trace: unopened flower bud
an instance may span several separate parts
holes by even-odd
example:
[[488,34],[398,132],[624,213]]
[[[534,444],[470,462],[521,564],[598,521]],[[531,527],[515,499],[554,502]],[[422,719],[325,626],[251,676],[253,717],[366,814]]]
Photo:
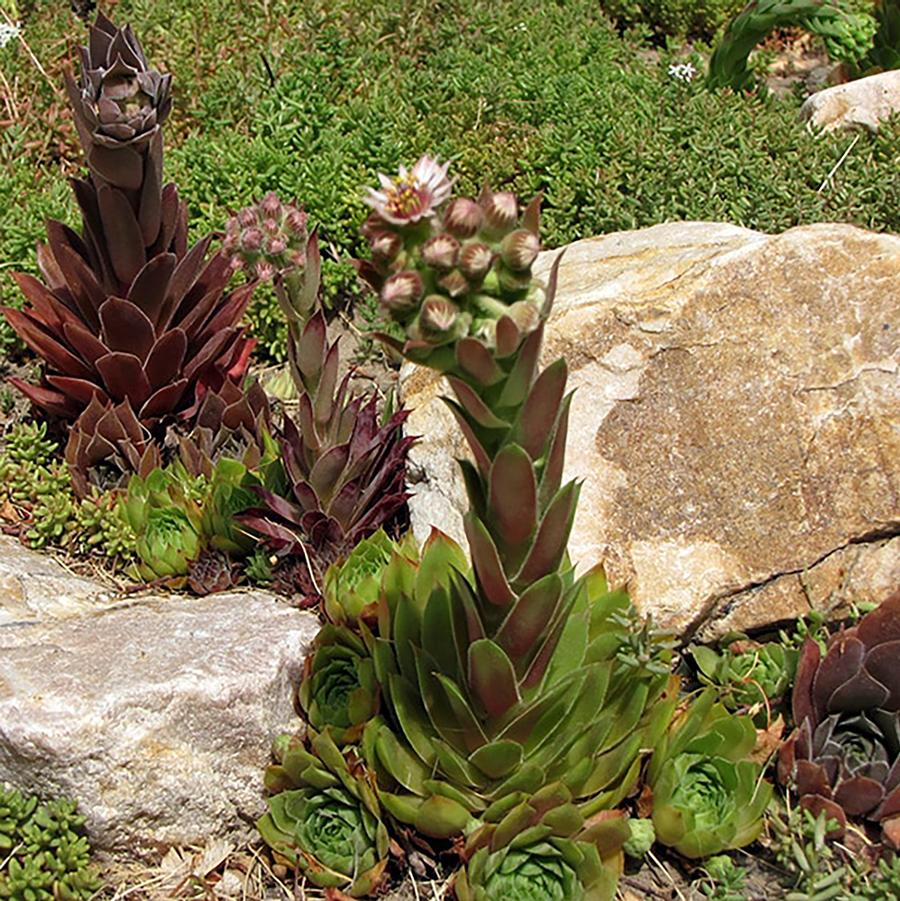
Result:
[[516,293],[527,291],[531,284],[531,273],[527,271],[525,272],[515,272],[505,266],[499,266],[495,271],[497,275],[497,283],[501,293]]
[[227,253],[231,253],[237,248],[237,236],[231,233],[227,233],[222,243],[222,250]]
[[244,251],[251,252],[258,252],[262,247],[264,237],[259,228],[252,227],[245,230],[241,236],[241,246]]
[[240,270],[244,268],[244,259],[238,256],[233,256],[229,262],[229,266],[231,270],[235,272]]
[[267,249],[268,253],[274,255],[282,254],[286,249],[286,244],[284,240],[280,238],[273,238],[268,242]]
[[427,265],[440,270],[449,270],[455,266],[459,251],[459,243],[455,238],[445,233],[431,237],[422,247],[422,258]]
[[457,268],[442,277],[438,283],[451,297],[456,298],[468,292],[471,287],[467,279]]
[[490,268],[493,261],[493,253],[487,245],[479,242],[463,245],[460,256],[459,268],[466,277],[472,280],[477,281],[483,278]]
[[245,228],[254,225],[256,222],[256,216],[252,208],[243,208],[237,215],[237,219],[240,225]]
[[290,207],[285,220],[288,229],[299,236],[305,235],[306,230],[307,216],[305,212],[294,207]]
[[491,195],[484,204],[485,223],[488,230],[493,234],[499,236],[506,234],[515,226],[518,216],[518,205],[515,195],[509,192],[501,192]]
[[467,198],[456,198],[449,204],[443,218],[443,224],[447,231],[460,238],[466,238],[475,235],[481,226],[484,218],[484,214],[480,206],[475,202]]
[[459,316],[459,310],[451,300],[439,295],[430,295],[423,303],[419,319],[419,326],[424,337],[442,337],[448,334],[453,328]]
[[382,287],[380,298],[382,303],[390,313],[401,316],[414,310],[422,297],[424,289],[421,277],[416,271],[407,270],[393,275],[387,279]]
[[385,262],[389,262],[396,258],[402,246],[402,240],[396,233],[388,232],[382,232],[373,236],[371,240],[371,250],[374,257]]
[[258,261],[255,265],[256,277],[263,281],[270,281],[275,278],[276,271],[274,266],[268,261],[263,259]]
[[274,217],[280,214],[282,205],[277,195],[273,192],[268,192],[263,198],[260,203],[260,207],[264,214],[269,217]]
[[506,266],[517,272],[529,271],[540,250],[540,242],[537,236],[525,229],[518,229],[508,234],[503,240],[501,247],[501,257]]
[[263,226],[266,231],[271,234],[274,234],[278,232],[280,228],[280,224],[276,219],[272,218],[266,218],[263,223]]

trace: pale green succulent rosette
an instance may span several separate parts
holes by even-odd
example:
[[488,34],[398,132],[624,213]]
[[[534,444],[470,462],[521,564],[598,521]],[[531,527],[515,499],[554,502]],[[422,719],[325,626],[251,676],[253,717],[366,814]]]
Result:
[[763,814],[771,798],[773,787],[762,779],[762,765],[746,759],[756,744],[756,731],[749,717],[732,715],[715,701],[715,692],[707,688],[655,748],[646,778],[653,795],[653,823],[658,840],[687,857],[698,858],[745,846],[761,834]]
[[204,546],[201,508],[195,498],[191,496],[191,487],[180,477],[178,471],[156,468],[144,479],[134,475],[129,482],[127,494],[121,501],[125,516],[136,537],[136,550],[140,561],[134,566],[136,577],[150,581],[161,578],[177,578],[187,575],[190,563],[198,557]]
[[627,821],[619,811],[608,811],[586,820],[564,785],[552,784],[531,795],[513,794],[485,812],[485,823],[467,839],[465,854],[469,863],[455,876],[454,887],[458,901],[493,901],[498,898],[519,901],[611,901],[615,897],[617,880],[622,868],[622,846],[629,836]]
[[298,693],[300,704],[310,725],[318,731],[328,731],[338,745],[357,742],[365,725],[379,711],[380,691],[375,675],[374,663],[363,639],[348,628],[325,624],[316,637],[314,649],[306,661],[305,672]]
[[363,897],[376,893],[383,883],[390,840],[381,818],[377,798],[359,761],[348,761],[327,734],[318,734],[310,730],[309,751],[299,742],[281,743],[281,764],[269,768],[266,777],[267,788],[278,793],[268,799],[269,812],[256,823],[260,834],[278,856],[299,870],[312,883],[323,888],[332,888],[352,897]]
[[414,562],[418,557],[418,549],[413,535],[410,531],[398,542],[393,541],[380,529],[370,536],[360,541],[345,560],[331,565],[325,573],[323,590],[325,614],[332,623],[354,627],[361,621],[372,623],[377,619],[377,610],[384,572],[396,554]]

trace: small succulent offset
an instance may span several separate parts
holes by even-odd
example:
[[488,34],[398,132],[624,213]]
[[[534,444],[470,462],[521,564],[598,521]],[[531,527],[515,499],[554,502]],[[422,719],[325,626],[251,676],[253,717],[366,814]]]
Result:
[[308,723],[317,731],[328,732],[338,745],[358,742],[367,723],[378,713],[380,705],[380,691],[375,675],[374,663],[363,639],[347,628],[327,624],[320,629],[311,652],[306,658],[303,680],[299,688],[298,697]]
[[566,788],[557,785],[546,787],[530,795],[524,792],[511,795],[486,812],[483,825],[467,838],[464,853],[468,865],[456,875],[454,890],[459,901],[493,901],[498,898],[531,901],[602,901],[615,898],[617,881],[622,867],[622,846],[629,836],[629,827],[622,813],[614,811],[601,812],[586,820]]
[[816,814],[823,812],[843,830],[849,817],[859,816],[882,824],[886,840],[895,847],[900,846],[900,669],[897,664],[900,647],[900,590],[852,626],[832,636],[823,655],[818,645],[809,639],[801,650],[792,701],[795,730],[780,750],[778,772],[781,783],[791,786],[800,798],[800,806]]
[[653,808],[652,817],[658,840],[687,857],[698,858],[745,846],[758,836],[763,826],[762,816],[772,796],[772,786],[762,779],[762,767],[746,758],[756,744],[756,731],[750,718],[733,715],[715,701],[715,691],[706,688],[676,720],[654,750],[647,774],[647,784],[652,792]]
[[774,708],[781,704],[792,684],[799,654],[796,649],[784,646],[781,642],[757,643],[739,633],[724,637],[720,653],[700,644],[689,649],[698,667],[701,682],[717,688],[720,702],[730,711],[750,712],[759,725],[764,725]]
[[170,469],[157,468],[144,479],[134,475],[129,483],[127,493],[120,501],[126,519],[136,537],[136,551],[138,559],[133,571],[137,577],[147,581],[165,578],[175,580],[173,584],[183,583],[192,562],[197,559],[205,546],[201,508],[188,483],[187,474]]
[[388,858],[389,840],[375,792],[350,750],[344,755],[327,734],[317,734],[310,729],[308,750],[299,740],[284,736],[276,742],[275,755],[279,762],[266,772],[266,786],[273,793],[268,802],[269,811],[257,824],[261,835],[279,857],[294,866],[315,886],[336,889],[352,898],[375,894],[384,881]]
[[75,803],[62,799],[41,804],[34,796],[24,796],[20,792],[0,786],[0,898],[16,901],[84,901],[95,896],[102,886],[98,873],[90,863],[90,849],[83,829],[84,817],[77,814]]
[[377,623],[379,601],[386,570],[397,555],[410,561],[418,561],[418,548],[412,532],[408,532],[398,543],[393,541],[380,529],[375,533],[359,542],[346,559],[329,567],[325,574],[323,591],[325,615],[332,623],[357,627],[361,621],[371,624]]
[[38,247],[38,264],[44,281],[22,273],[14,276],[29,304],[22,310],[3,309],[10,326],[45,362],[44,376],[38,386],[13,378],[11,382],[40,409],[76,423],[69,463],[83,472],[110,457],[127,472],[137,469],[148,444],[145,429],[155,433],[167,423],[190,416],[204,391],[245,373],[252,342],[238,323],[249,301],[253,284],[225,293],[231,273],[225,254],[207,255],[211,236],[187,248],[187,209],[173,184],[162,184],[162,128],[171,108],[170,77],[150,69],[139,42],[129,27],[117,28],[100,13],[83,50],[81,80],[68,79],[69,96],[89,169],[88,178],[72,180],[82,219],[81,235],[59,222],[48,222],[49,245]]
[[[363,230],[371,246],[372,260],[357,263],[360,274],[379,294],[381,303],[391,318],[406,330],[406,342],[383,335],[381,340],[410,359],[446,371],[454,368],[454,343],[471,336],[501,351],[517,338],[539,327],[547,300],[542,286],[533,280],[531,270],[539,251],[539,200],[535,200],[520,217],[518,203],[514,195],[485,188],[477,200],[458,196],[449,202],[452,184],[447,175],[447,165],[424,155],[409,172],[403,167],[395,178],[379,175],[380,189],[370,189],[366,202],[374,209]],[[502,335],[497,332],[500,320],[505,320]]]

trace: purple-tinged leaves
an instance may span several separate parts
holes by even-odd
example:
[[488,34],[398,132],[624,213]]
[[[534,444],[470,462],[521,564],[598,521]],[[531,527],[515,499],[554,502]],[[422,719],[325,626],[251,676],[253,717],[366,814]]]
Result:
[[567,366],[565,360],[561,358],[546,368],[535,381],[525,401],[517,424],[516,435],[518,441],[534,461],[543,455],[547,441],[560,410],[567,379]]
[[533,464],[527,453],[517,445],[507,445],[496,455],[490,472],[488,506],[488,519],[505,549],[515,549],[527,540],[535,528],[537,517],[537,490]]
[[577,484],[571,481],[559,491],[548,507],[539,527],[531,549],[515,579],[516,583],[529,584],[558,569],[566,550],[566,545],[574,517],[579,491]]
[[516,597],[505,575],[497,549],[484,523],[470,513],[464,519],[465,530],[479,587],[486,601],[498,607],[507,607],[513,603]]
[[469,685],[475,697],[490,717],[500,717],[520,701],[515,671],[511,660],[500,646],[489,639],[479,639],[468,646],[468,663]]

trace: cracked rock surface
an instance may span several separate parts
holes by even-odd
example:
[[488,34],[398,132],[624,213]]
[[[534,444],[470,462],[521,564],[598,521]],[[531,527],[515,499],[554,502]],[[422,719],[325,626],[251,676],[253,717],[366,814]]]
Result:
[[[584,482],[569,551],[580,570],[602,560],[612,581],[629,584],[636,603],[664,626],[684,636],[699,630],[706,638],[789,619],[814,608],[829,612],[860,600],[882,600],[900,581],[900,238],[841,225],[813,225],[770,236],[724,224],[675,223],[576,242],[566,250],[544,352],[545,363],[565,354],[576,393],[570,419],[567,476]],[[434,374],[408,368],[403,374],[404,402],[413,410],[407,428],[424,438],[412,452],[416,495],[411,502],[414,528],[421,539],[433,524],[462,541],[463,488],[452,459],[465,451],[450,414],[436,399],[443,386]],[[541,262],[545,272],[555,253],[545,253]]]
[[199,599],[174,595],[116,599],[97,584],[72,576],[47,557],[23,549],[12,538],[0,537],[0,698],[0,781],[46,797],[65,795],[78,799],[93,843],[100,850],[146,855],[172,845],[201,844],[214,835],[240,841],[253,835],[253,821],[264,812],[262,778],[275,734],[300,726],[291,702],[305,651],[320,626],[315,615],[297,611],[266,592],[230,592]]

